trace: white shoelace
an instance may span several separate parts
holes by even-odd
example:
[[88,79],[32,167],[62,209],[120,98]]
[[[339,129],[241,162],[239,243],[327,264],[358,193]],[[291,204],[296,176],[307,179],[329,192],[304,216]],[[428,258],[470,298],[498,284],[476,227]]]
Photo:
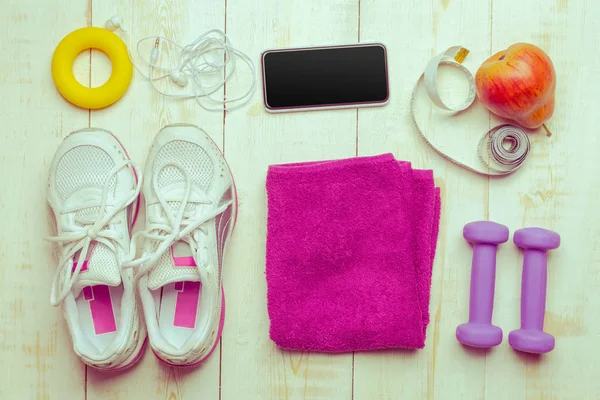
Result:
[[[177,241],[186,241],[192,249],[192,254],[197,265],[208,269],[208,247],[204,246],[204,259],[200,262],[196,259],[200,244],[193,236],[194,231],[198,230],[207,235],[201,225],[224,212],[232,202],[231,200],[199,217],[187,217],[185,211],[189,200],[191,189],[191,180],[186,170],[176,163],[172,162],[163,165],[154,175],[152,183],[154,190],[167,218],[167,223],[151,223],[146,231],[139,231],[133,235],[130,245],[130,260],[122,264],[123,268],[141,266],[136,275],[136,281],[151,271],[156,265],[161,256]],[[185,190],[176,214],[172,212],[171,208],[161,193],[158,186],[158,177],[161,171],[168,166],[174,167],[181,171],[184,177]],[[157,241],[158,245],[155,251],[145,254],[138,259],[134,259],[136,253],[137,243],[141,237]],[[193,202],[197,204],[205,204],[210,206],[214,202],[208,201]]]
[[[63,254],[59,262],[53,281],[50,301],[53,306],[61,304],[71,290],[79,275],[86,259],[90,246],[95,241],[103,244],[113,251],[117,251],[114,241],[122,239],[122,235],[118,232],[107,227],[115,215],[133,203],[138,196],[141,188],[142,181],[139,169],[130,159],[126,162],[113,168],[103,186],[102,198],[98,216],[94,221],[82,218],[76,218],[77,222],[81,223],[82,227],[75,227],[75,231],[51,237],[45,239],[51,242],[62,243],[64,247],[62,249]],[[138,181],[131,194],[109,211],[106,208],[110,183],[119,171],[128,166],[138,175]],[[79,251],[80,251],[74,271],[69,260]],[[64,281],[61,285],[61,279],[64,274]],[[62,214],[69,212],[64,210]]]

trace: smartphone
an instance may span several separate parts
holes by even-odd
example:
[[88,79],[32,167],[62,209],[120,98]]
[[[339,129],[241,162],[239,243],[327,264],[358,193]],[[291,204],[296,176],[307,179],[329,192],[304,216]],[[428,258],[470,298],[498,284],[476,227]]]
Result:
[[389,88],[386,46],[379,43],[318,47],[266,50],[262,55],[263,91],[265,108],[271,112],[302,111],[311,110],[364,107],[385,105],[389,98]]

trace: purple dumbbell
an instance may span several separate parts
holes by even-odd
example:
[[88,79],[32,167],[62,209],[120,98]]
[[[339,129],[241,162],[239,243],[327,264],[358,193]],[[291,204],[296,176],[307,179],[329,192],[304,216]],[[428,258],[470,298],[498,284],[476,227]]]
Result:
[[496,262],[496,251],[498,245],[507,241],[509,236],[509,231],[506,226],[489,221],[477,221],[465,225],[463,232],[465,239],[473,244],[473,252],[471,278],[470,295],[469,322],[458,326],[456,332],[457,340],[465,345],[484,348],[496,346],[502,342],[502,329],[491,324],[494,297]]
[[514,233],[514,243],[524,249],[524,259],[522,277],[521,308],[521,329],[510,332],[509,337],[509,345],[516,350],[531,353],[545,353],[554,349],[556,339],[550,334],[543,332],[546,293],[547,271],[547,251],[558,248],[560,244],[560,236],[554,232],[539,228],[523,228]]

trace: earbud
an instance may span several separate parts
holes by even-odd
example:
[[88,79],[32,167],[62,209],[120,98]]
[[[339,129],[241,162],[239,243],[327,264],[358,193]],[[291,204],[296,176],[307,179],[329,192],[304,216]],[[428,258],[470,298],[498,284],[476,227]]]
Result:
[[125,30],[123,27],[123,23],[121,17],[117,15],[115,15],[105,22],[105,27],[107,30],[114,31],[120,28],[121,29]]
[[172,81],[178,85],[182,87],[186,86],[188,82],[188,77],[180,70],[182,69],[175,69],[171,71],[169,76]]

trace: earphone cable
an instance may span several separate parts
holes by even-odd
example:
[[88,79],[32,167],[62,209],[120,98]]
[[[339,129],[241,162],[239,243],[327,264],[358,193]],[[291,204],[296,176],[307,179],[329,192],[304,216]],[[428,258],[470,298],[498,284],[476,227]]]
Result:
[[[147,76],[140,68],[131,53],[130,39],[128,32],[124,27],[120,17],[116,16],[107,21],[106,28],[113,31],[119,30],[126,45],[130,60],[139,74],[148,80],[153,90],[164,96],[177,99],[195,99],[200,106],[209,111],[230,111],[241,107],[249,102],[256,88],[256,71],[252,60],[244,53],[233,47],[232,43],[225,33],[218,29],[212,29],[204,33],[186,46],[182,46],[170,39],[160,36],[148,36],[139,40],[136,46],[137,56],[149,67]],[[252,80],[244,94],[229,98],[225,95],[221,98],[217,98],[213,95],[225,86],[236,71],[236,58],[242,60],[251,72]],[[174,68],[165,67],[158,63],[160,54],[160,42],[167,43],[178,52],[178,62]],[[155,82],[166,79],[168,77],[174,83],[182,87],[191,82],[193,89],[192,93],[169,93],[159,89]],[[142,44],[152,39],[155,43],[150,54],[150,59],[145,58],[141,49]],[[220,74],[224,77],[210,85],[206,85],[206,77]],[[215,107],[210,107],[203,103],[203,98],[219,105]],[[158,76],[153,75],[158,72]]]

